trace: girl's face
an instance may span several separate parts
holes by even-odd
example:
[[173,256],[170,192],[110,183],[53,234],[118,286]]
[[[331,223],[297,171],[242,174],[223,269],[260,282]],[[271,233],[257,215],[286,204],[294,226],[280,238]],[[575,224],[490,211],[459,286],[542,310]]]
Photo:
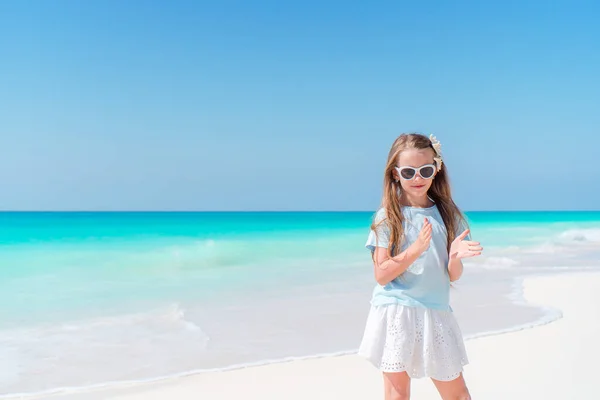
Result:
[[430,148],[422,149],[413,149],[403,150],[399,155],[397,165],[393,172],[395,177],[400,182],[403,192],[409,195],[417,197],[426,196],[428,191],[432,184],[434,177],[437,171],[434,160],[434,150]]

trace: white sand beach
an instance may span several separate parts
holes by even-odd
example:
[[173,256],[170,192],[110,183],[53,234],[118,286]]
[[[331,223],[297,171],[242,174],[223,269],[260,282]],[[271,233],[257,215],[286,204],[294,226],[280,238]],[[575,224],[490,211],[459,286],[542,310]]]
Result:
[[[465,376],[473,398],[489,400],[574,399],[593,399],[597,397],[597,363],[600,358],[600,290],[600,273],[573,273],[524,279],[524,297],[529,302],[555,308],[562,312],[562,318],[547,324],[504,334],[483,337],[466,341],[471,364],[466,367]],[[382,399],[382,383],[380,373],[368,363],[354,355],[294,361],[222,372],[200,374],[166,381],[92,392],[57,395],[51,399],[173,400],[200,399],[218,400],[243,398],[267,400],[334,399]],[[438,395],[429,380],[417,380],[413,382],[412,399],[437,399]]]

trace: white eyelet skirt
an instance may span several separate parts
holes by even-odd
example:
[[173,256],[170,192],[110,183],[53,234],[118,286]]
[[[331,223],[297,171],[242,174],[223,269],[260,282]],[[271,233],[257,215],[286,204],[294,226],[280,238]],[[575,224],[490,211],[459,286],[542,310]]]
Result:
[[451,311],[445,311],[393,304],[381,306],[371,306],[362,340],[358,354],[365,358],[383,372],[407,372],[410,377],[414,379],[426,377],[441,381],[450,381],[459,377],[468,361],[461,331]]

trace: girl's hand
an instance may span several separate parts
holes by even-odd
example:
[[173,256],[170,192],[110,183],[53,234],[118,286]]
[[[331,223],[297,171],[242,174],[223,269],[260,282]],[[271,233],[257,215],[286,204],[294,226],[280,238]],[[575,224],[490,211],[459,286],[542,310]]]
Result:
[[481,247],[479,242],[471,241],[465,241],[464,239],[469,233],[469,229],[467,229],[457,237],[451,244],[449,255],[450,259],[459,259],[477,256],[481,254],[483,248]]
[[432,226],[426,217],[423,226],[416,240],[413,244],[415,249],[419,255],[428,249],[430,243],[432,232]]

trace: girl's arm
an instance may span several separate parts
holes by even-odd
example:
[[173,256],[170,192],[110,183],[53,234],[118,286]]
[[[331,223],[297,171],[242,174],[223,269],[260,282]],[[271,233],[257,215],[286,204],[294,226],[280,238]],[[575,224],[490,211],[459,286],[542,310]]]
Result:
[[374,271],[376,280],[379,285],[384,286],[406,271],[411,264],[419,257],[422,252],[420,252],[411,246],[403,252],[389,259],[386,248],[377,247],[374,256]]
[[383,286],[390,282],[406,271],[411,264],[428,248],[431,238],[431,224],[426,218],[423,226],[416,241],[412,244],[404,251],[397,255],[390,258],[387,253],[387,248],[376,247],[374,254],[374,272],[377,283]]
[[483,249],[478,242],[464,240],[471,230],[467,229],[455,238],[450,247],[449,255],[448,270],[450,281],[456,281],[461,277],[463,270],[462,258],[478,256],[480,255]]
[[453,282],[457,280],[462,276],[463,270],[463,265],[461,259],[457,258],[451,258],[449,261],[448,266],[448,270],[450,281]]

